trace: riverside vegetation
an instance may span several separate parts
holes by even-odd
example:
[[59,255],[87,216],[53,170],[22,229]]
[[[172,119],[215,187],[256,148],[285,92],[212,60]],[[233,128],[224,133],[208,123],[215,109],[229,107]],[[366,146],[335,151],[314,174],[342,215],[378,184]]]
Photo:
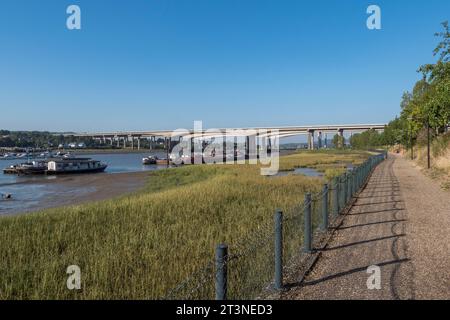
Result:
[[[306,191],[318,191],[324,182],[324,178],[315,178],[298,175],[266,177],[260,175],[258,166],[242,165],[201,165],[169,169],[149,174],[148,186],[136,193],[101,202],[60,208],[24,215],[0,218],[0,299],[150,299],[162,297],[173,287],[212,259],[215,247],[219,242],[236,243],[260,224],[272,221],[275,208],[289,209],[300,203]],[[360,164],[370,155],[366,152],[346,151],[302,152],[280,158],[282,170],[290,170],[302,166],[314,167],[324,172],[329,179],[343,171],[346,163]],[[78,265],[81,270],[82,290],[69,291],[66,286],[67,275],[66,270],[69,265]]]

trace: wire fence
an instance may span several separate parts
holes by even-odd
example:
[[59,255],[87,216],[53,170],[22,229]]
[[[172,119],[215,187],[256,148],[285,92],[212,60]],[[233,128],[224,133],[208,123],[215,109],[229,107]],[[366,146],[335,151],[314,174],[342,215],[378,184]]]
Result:
[[330,222],[345,210],[350,204],[355,194],[363,188],[375,167],[387,157],[388,153],[384,152],[371,157],[362,164],[336,178],[324,185],[322,191],[312,194],[306,194],[304,201],[285,211],[275,211],[274,222],[269,222],[256,226],[254,230],[229,248],[224,244],[219,244],[216,250],[216,256],[201,269],[169,291],[162,299],[177,299],[194,300],[215,299],[219,300],[228,299],[256,299],[262,297],[265,292],[282,289],[283,283],[283,270],[302,254],[311,253],[313,248],[313,236],[327,231]]

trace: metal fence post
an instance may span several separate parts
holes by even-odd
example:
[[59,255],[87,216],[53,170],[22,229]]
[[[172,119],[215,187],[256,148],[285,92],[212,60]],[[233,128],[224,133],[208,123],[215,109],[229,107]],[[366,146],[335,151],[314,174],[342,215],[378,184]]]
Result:
[[228,250],[228,246],[225,244],[219,244],[216,249],[216,257],[215,261],[216,265],[215,288],[216,296],[216,300],[226,300],[227,296],[227,268]]
[[323,219],[322,230],[324,230],[324,231],[328,229],[328,188],[328,184],[325,184],[323,188],[322,201],[322,215]]
[[304,251],[308,253],[312,252],[312,236],[311,207],[311,193],[307,193],[305,196],[304,205],[305,205],[304,218]]
[[348,180],[347,187],[348,188],[347,195],[347,204],[349,203],[352,197],[352,190],[351,185],[352,185],[351,181],[352,179],[352,175],[351,173],[347,173],[347,178],[348,176],[347,182]]
[[338,183],[338,179],[336,176],[333,180],[332,184],[333,186],[332,200],[333,206],[333,213],[335,216],[339,214],[339,193],[338,189],[339,187]]
[[360,186],[359,182],[360,168],[361,167],[357,167],[355,177],[355,187],[356,192],[358,191]]
[[350,192],[350,200],[353,197],[354,193],[354,185],[353,187],[354,181],[354,169],[349,173],[350,175],[350,186],[349,184]]
[[345,189],[344,198],[344,206],[345,208],[346,204],[348,196],[348,176],[347,171],[344,175],[344,184],[343,188]]
[[363,185],[362,180],[362,174],[363,172],[361,166],[359,169],[358,185],[358,189],[360,189],[362,186]]
[[345,209],[346,204],[347,192],[347,177],[345,173],[342,178],[342,188],[343,192],[342,199],[342,205],[341,212],[344,207]]
[[277,210],[275,214],[274,220],[275,224],[275,289],[280,290],[283,286],[283,234],[282,236],[283,230],[283,214],[281,210]]
[[357,190],[356,185],[357,174],[356,167],[352,173],[352,193],[354,197],[355,195]]

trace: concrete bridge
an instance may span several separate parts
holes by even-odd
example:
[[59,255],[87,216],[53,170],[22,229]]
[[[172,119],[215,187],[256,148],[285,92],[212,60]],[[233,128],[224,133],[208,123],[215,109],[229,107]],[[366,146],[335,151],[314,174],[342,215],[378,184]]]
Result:
[[109,142],[112,146],[115,142],[119,147],[122,141],[125,148],[129,143],[133,149],[135,148],[140,149],[141,138],[149,140],[150,149],[155,144],[157,138],[163,138],[166,145],[170,145],[172,139],[191,139],[202,138],[206,139],[218,137],[222,137],[228,132],[227,136],[244,137],[248,140],[252,137],[266,138],[270,140],[276,136],[282,138],[303,135],[307,135],[308,139],[308,148],[312,151],[315,147],[315,137],[317,136],[319,149],[322,145],[323,134],[334,133],[338,134],[343,137],[345,132],[357,133],[373,129],[379,131],[384,130],[386,124],[351,124],[349,125],[328,125],[306,126],[257,127],[239,128],[204,129],[196,130],[166,130],[144,131],[99,132],[95,133],[81,133],[65,134],[65,136],[83,137],[87,137],[103,141],[105,143]]

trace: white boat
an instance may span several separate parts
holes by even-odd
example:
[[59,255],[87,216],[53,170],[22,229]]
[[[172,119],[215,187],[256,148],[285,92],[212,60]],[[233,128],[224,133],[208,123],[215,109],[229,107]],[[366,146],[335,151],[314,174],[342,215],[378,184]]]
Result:
[[142,159],[142,163],[145,165],[150,165],[157,164],[157,160],[156,157],[152,156],[147,156],[149,157],[145,157]]

